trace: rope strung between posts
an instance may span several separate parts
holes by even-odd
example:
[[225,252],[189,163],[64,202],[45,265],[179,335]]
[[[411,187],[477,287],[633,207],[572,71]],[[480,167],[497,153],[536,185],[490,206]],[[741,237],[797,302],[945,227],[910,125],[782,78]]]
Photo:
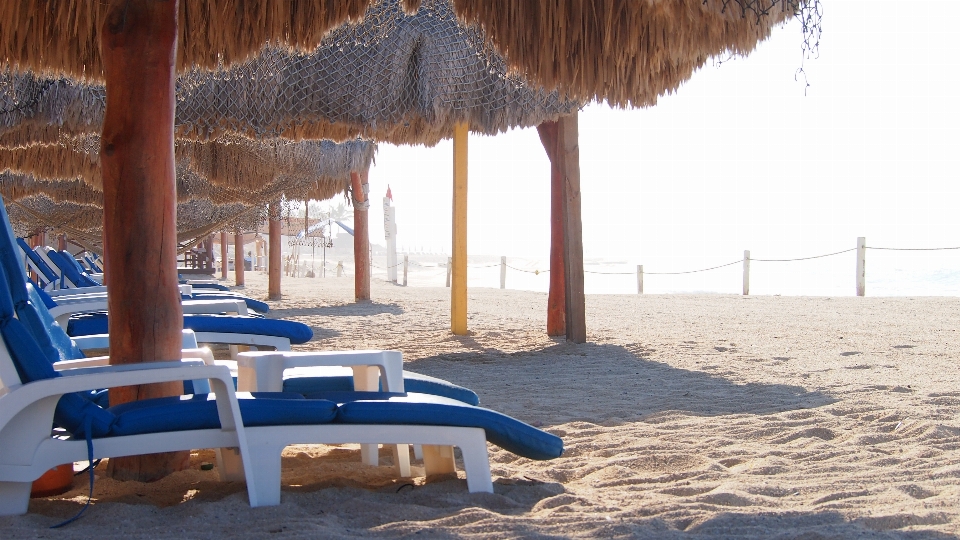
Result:
[[951,247],[929,248],[902,248],[880,247],[865,246],[866,249],[882,250],[903,251],[929,251],[952,250],[956,250],[960,249],[960,247]]
[[760,259],[750,258],[749,261],[766,262],[788,262],[801,261],[822,258],[832,256],[849,252],[857,250],[855,248],[851,248],[846,250],[822,255],[808,257],[789,259]]

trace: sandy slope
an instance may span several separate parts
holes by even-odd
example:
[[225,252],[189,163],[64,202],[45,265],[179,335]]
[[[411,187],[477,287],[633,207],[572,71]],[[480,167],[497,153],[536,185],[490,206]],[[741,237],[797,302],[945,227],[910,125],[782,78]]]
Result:
[[[496,494],[468,494],[462,479],[432,482],[393,479],[388,467],[362,469],[355,447],[289,447],[284,462],[284,501],[280,507],[249,509],[242,484],[218,484],[215,472],[198,470],[200,462],[213,460],[206,450],[194,457],[195,468],[150,485],[98,479],[94,505],[82,520],[58,532],[44,528],[76,511],[85,497],[82,480],[66,496],[33,502],[28,516],[0,519],[0,537],[213,538],[401,536],[442,537],[838,538],[955,538],[960,528],[960,298],[818,298],[703,296],[590,296],[587,303],[589,344],[576,346],[548,338],[544,331],[546,297],[539,293],[478,289],[470,291],[470,336],[457,338],[448,333],[449,295],[445,288],[402,288],[375,281],[373,304],[352,304],[352,279],[286,279],[284,300],[275,304],[273,315],[312,324],[317,336],[307,349],[394,348],[404,351],[408,369],[445,378],[475,389],[485,405],[563,436],[567,452],[558,460],[535,463],[490,446]],[[248,273],[247,294],[265,297],[265,277]]]

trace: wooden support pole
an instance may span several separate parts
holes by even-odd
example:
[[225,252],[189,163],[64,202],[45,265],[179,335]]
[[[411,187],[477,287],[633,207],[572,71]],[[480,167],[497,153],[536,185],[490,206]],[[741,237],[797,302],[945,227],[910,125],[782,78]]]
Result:
[[749,249],[744,251],[743,266],[743,273],[742,294],[745,296],[749,295],[749,285],[750,263],[750,253]]
[[203,244],[204,248],[204,258],[203,269],[209,270],[211,274],[215,273],[215,258],[213,250],[213,240],[214,242],[213,234],[209,234],[205,239]]
[[637,265],[637,294],[643,295],[643,265]]
[[452,258],[448,257],[446,268],[446,278],[445,287],[449,288],[451,285],[452,263]]
[[507,268],[506,261],[506,256],[501,256],[500,275],[500,289],[505,289],[506,279],[506,272]]
[[58,236],[58,245],[57,249],[58,251],[62,251],[67,249],[67,244],[66,235],[62,234]]
[[235,252],[235,286],[245,286],[244,259],[244,255],[243,251],[244,247],[244,236],[242,231],[239,230],[235,232],[234,242]]
[[551,210],[550,270],[547,315],[547,332],[549,336],[562,336],[566,334],[564,253],[563,232],[563,176],[560,168],[558,122],[547,121],[539,125],[537,129],[543,146],[551,162],[550,189]]
[[403,261],[403,281],[402,283],[405,288],[408,283],[408,266],[409,262],[408,259],[408,255],[405,254]]
[[228,276],[228,237],[226,231],[221,231],[220,236],[221,265],[221,279],[226,280]]
[[457,335],[467,335],[467,201],[468,141],[469,131],[467,123],[454,125],[453,148],[454,152],[453,161],[452,264],[451,295],[451,331]]
[[271,204],[269,221],[268,248],[268,299],[273,300],[281,300],[282,250],[281,223],[279,210],[276,204]]
[[563,191],[563,253],[564,263],[566,340],[576,343],[586,343],[584,277],[581,204],[578,122],[578,112],[567,116],[561,117],[558,122],[558,144]]
[[366,173],[351,172],[351,181],[354,200],[354,247],[355,269],[355,301],[360,302],[369,302],[371,298],[370,267],[371,263],[369,237],[369,224],[368,213],[369,203],[367,199],[368,186]]
[[[177,0],[110,0],[99,36],[106,92],[100,154],[104,200],[104,238],[106,274],[112,276],[108,296],[111,364],[180,360],[183,322],[177,272],[175,163],[173,149],[175,98],[175,68],[178,14]],[[189,451],[111,459],[107,473],[115,478],[152,481],[187,466]],[[111,406],[142,399],[182,394],[182,383],[178,382],[109,389]]]
[[865,297],[865,256],[866,250],[865,237],[857,237],[857,244],[856,283],[856,296]]

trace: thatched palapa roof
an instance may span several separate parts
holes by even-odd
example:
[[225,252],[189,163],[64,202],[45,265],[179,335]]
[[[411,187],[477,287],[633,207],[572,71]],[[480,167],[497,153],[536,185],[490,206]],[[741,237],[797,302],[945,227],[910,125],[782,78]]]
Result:
[[[210,68],[243,60],[263,47],[266,42],[280,42],[286,46],[307,50],[315,47],[330,28],[361,17],[370,0],[265,0],[253,1],[223,0],[179,1],[177,64],[179,72],[197,66]],[[102,81],[99,34],[105,22],[109,2],[85,0],[6,0],[0,4],[0,61],[17,69],[53,75],[65,75],[81,80]]]
[[[815,48],[819,34],[820,0],[544,0],[528,1],[506,0],[452,0],[459,17],[468,24],[478,24],[506,58],[511,68],[548,89],[559,89],[562,94],[576,99],[606,101],[621,108],[655,105],[658,96],[674,91],[712,56],[745,55],[770,34],[772,28],[795,16],[800,18],[804,28],[804,46]],[[404,0],[408,9],[415,9],[419,0]]]
[[[254,138],[270,138],[350,140],[358,136],[383,142],[432,145],[451,135],[454,124],[465,121],[475,133],[494,134],[516,127],[529,127],[577,110],[582,104],[532,86],[521,77],[507,74],[507,65],[477,29],[459,25],[448,0],[427,0],[415,16],[405,15],[398,0],[379,0],[368,9],[362,24],[348,24],[334,30],[311,53],[297,53],[270,45],[250,60],[213,72],[197,68],[178,77],[176,129],[177,137],[207,140],[232,132]],[[62,136],[99,132],[105,106],[101,86],[10,74],[0,80],[0,144],[11,145],[42,141]]]

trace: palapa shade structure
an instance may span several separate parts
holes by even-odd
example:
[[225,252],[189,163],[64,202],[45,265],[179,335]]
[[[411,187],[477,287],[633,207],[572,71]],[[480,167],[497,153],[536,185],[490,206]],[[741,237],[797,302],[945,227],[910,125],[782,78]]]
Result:
[[[100,3],[83,0],[16,0],[0,5],[0,54],[7,65],[49,74],[63,74],[83,80],[104,80],[107,90],[102,136],[101,168],[104,187],[106,277],[110,284],[108,303],[111,313],[111,363],[134,363],[179,358],[182,318],[176,272],[176,191],[174,147],[175,74],[178,66],[209,65],[241,59],[271,41],[312,49],[329,28],[363,12],[368,0],[321,1],[271,0],[193,2],[172,0],[108,0]],[[110,462],[112,476],[150,481],[186,465],[188,454],[127,458]],[[181,393],[175,383],[157,386],[111,390],[111,403]]]
[[[177,141],[177,236],[180,252],[194,245],[200,237],[225,227],[246,230],[254,229],[264,220],[266,204],[276,204],[282,199],[326,199],[348,190],[352,172],[367,172],[377,146],[371,142],[360,140],[337,143],[329,141],[308,141],[294,142],[282,140],[253,141],[242,137],[233,136],[209,142]],[[0,170],[8,171],[0,175],[0,191],[8,202],[36,195],[48,196],[35,215],[12,213],[11,220],[16,215],[29,217],[29,225],[20,225],[20,231],[29,232],[38,227],[48,227],[77,237],[76,230],[82,230],[86,248],[102,253],[103,198],[99,159],[99,136],[65,138],[62,144],[50,145],[44,144],[13,148],[0,148]],[[56,207],[57,202],[82,204],[83,209],[69,205],[64,210]],[[95,224],[82,227],[70,222],[72,218]],[[234,218],[242,214],[249,217],[242,225]],[[210,208],[223,208],[214,213]],[[192,205],[184,203],[200,201]]]
[[[452,0],[457,13],[465,22],[478,24],[507,59],[511,68],[547,89],[559,89],[562,94],[575,99],[603,101],[623,108],[655,105],[658,96],[674,91],[711,57],[748,54],[778,25],[793,17],[799,17],[803,22],[806,46],[815,47],[819,34],[820,0],[540,0],[531,2],[510,0]],[[416,10],[419,0],[404,0],[408,10]]]
[[[305,1],[301,0],[265,0],[255,1],[215,0],[193,1],[185,0],[178,3],[175,67],[180,72],[196,66],[210,68],[243,60],[260,50],[266,42],[276,42],[288,47],[306,50],[314,47],[329,29],[348,21],[360,19],[370,0]],[[65,75],[79,80],[104,81],[103,59],[101,54],[100,33],[108,18],[111,2],[83,0],[9,0],[0,4],[0,58],[4,63],[17,69],[53,75]]]

